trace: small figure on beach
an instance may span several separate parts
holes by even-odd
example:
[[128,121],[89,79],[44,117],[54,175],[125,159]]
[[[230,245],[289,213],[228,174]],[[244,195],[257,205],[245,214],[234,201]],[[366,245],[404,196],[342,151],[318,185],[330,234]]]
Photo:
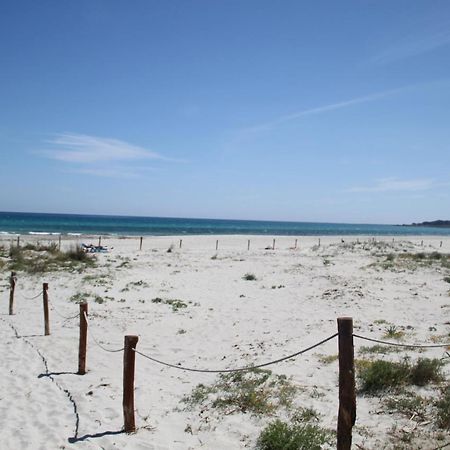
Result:
[[87,253],[106,253],[109,251],[107,247],[101,245],[95,246],[92,244],[86,244],[82,243],[81,246],[83,250]]

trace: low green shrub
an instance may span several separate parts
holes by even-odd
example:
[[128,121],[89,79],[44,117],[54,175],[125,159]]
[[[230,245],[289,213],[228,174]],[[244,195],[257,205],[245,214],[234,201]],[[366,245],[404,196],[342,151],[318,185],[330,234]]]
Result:
[[171,306],[173,312],[177,312],[179,310],[183,308],[187,308],[188,304],[183,301],[179,299],[163,299],[159,297],[156,297],[151,300],[152,303],[161,304],[165,304]]
[[255,275],[251,273],[246,273],[243,277],[244,280],[251,281],[255,281],[257,279]]
[[450,384],[447,384],[441,391],[441,395],[435,403],[435,406],[437,410],[437,424],[440,428],[450,430]]
[[400,362],[393,362],[381,360],[367,361],[359,368],[358,375],[361,384],[360,391],[364,393],[374,393],[389,389],[397,389],[402,386],[407,385],[414,385],[423,386],[431,382],[437,382],[442,380],[442,372],[441,374],[442,362],[437,359],[420,358],[413,366],[406,358]]
[[405,334],[405,332],[399,329],[398,329],[396,325],[389,325],[386,329],[386,330],[383,337],[388,338],[399,340],[403,338]]
[[290,408],[297,388],[283,375],[274,375],[268,370],[254,369],[248,371],[220,374],[214,384],[207,386],[201,383],[195,387],[190,395],[183,398],[183,402],[191,408],[199,404],[203,408],[213,407],[220,410],[227,414],[235,412],[250,413],[256,415],[271,414],[279,407]]
[[409,375],[411,383],[418,386],[423,386],[431,382],[437,382],[442,381],[443,377],[441,371],[442,366],[443,364],[441,360],[437,359],[420,358],[415,365],[410,368],[410,373]]
[[257,450],[320,450],[324,444],[329,443],[330,439],[330,433],[316,425],[306,424],[289,424],[277,419],[266,427],[261,433],[257,440],[256,447]]
[[85,253],[81,247],[74,247],[65,252],[60,251],[54,243],[47,246],[43,245],[28,244],[22,247],[14,246],[10,246],[8,268],[13,271],[22,271],[30,273],[41,273],[62,270],[82,270],[86,267],[90,267],[95,266],[95,260],[93,256]]
[[381,360],[376,360],[365,365],[358,374],[361,384],[361,392],[371,393],[383,390],[400,386],[406,383],[408,376],[408,365],[405,361],[400,363]]

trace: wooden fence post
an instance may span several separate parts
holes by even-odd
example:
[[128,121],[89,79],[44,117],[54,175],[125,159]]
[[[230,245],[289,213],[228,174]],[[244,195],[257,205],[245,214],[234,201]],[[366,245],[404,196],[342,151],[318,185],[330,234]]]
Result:
[[319,248],[321,244],[321,240],[319,237],[318,242],[318,243]]
[[423,247],[423,239],[421,242],[421,246]]
[[99,248],[101,246],[101,242],[102,238],[103,237],[99,236],[98,244]]
[[143,237],[140,237],[140,246],[139,250],[142,250],[143,241]]
[[88,303],[80,303],[79,307],[80,311],[80,324],[79,343],[78,366],[78,374],[83,376],[86,372],[86,360],[87,338],[87,326],[88,326],[86,317],[88,314]]
[[339,405],[337,431],[337,450],[350,450],[352,441],[352,428],[355,423],[356,417],[356,404],[355,385],[354,362],[353,331],[353,319],[349,317],[337,318],[338,328],[339,369]]
[[248,240],[247,250],[250,250],[250,240]]
[[14,313],[14,296],[16,280],[16,272],[11,272],[10,281],[10,287],[9,306],[9,315],[13,315]]
[[134,398],[134,387],[135,365],[135,355],[134,348],[135,350],[139,337],[132,335],[127,335],[124,340],[124,349],[123,372],[123,404],[124,426],[124,431],[127,433],[135,432]]
[[215,247],[216,251],[218,250],[218,246],[219,242],[220,241],[216,240],[216,249]]
[[442,247],[442,245],[443,241],[440,241],[440,247]]
[[274,238],[273,240],[273,244],[272,249],[275,250],[275,242],[276,242]]
[[49,315],[48,294],[48,283],[43,283],[43,299],[44,319],[44,326],[45,330],[44,332],[45,336],[51,335],[50,334],[49,319]]
[[297,249],[297,245],[298,239],[295,239],[295,242],[294,249]]
[[60,252],[61,249],[61,235],[59,235],[58,240],[58,248]]
[[182,246],[182,239],[180,239],[179,243],[179,247],[181,250]]

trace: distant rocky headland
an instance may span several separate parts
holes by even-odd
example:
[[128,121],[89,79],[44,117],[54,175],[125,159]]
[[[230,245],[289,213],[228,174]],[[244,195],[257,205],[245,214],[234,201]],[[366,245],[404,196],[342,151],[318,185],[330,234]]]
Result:
[[450,220],[437,220],[433,221],[426,221],[419,223],[413,223],[410,225],[404,225],[402,226],[407,226],[428,227],[449,228],[450,228]]

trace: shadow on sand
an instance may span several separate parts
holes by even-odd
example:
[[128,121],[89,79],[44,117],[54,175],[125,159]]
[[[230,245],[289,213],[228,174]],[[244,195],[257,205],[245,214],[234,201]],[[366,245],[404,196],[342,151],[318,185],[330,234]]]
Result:
[[87,434],[83,436],[79,437],[72,437],[68,439],[69,444],[70,443],[74,443],[87,440],[88,439],[98,438],[106,436],[121,434],[125,432],[123,430],[119,430],[117,431],[108,431],[92,434]]
[[80,375],[76,372],[49,372],[47,373],[42,373],[37,376],[37,378],[52,377],[52,376],[67,375]]

